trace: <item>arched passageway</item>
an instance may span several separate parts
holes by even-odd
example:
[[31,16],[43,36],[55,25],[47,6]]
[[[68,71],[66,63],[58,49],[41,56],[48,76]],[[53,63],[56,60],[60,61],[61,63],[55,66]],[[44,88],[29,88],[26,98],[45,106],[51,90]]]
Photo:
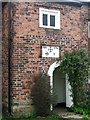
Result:
[[[73,98],[71,96],[71,90],[70,92],[71,87],[68,81],[68,79],[67,75],[65,75],[63,76],[62,72],[61,72],[58,70],[60,65],[60,62],[55,61],[57,62],[55,62],[49,67],[48,74],[50,77],[50,82],[51,90],[51,94],[54,94],[54,91],[57,96],[56,100],[56,104],[61,103],[65,103],[67,108],[68,106],[70,108],[73,104],[72,100]],[[53,105],[51,105],[51,110],[53,110]]]
[[65,75],[61,72],[59,67],[58,67],[54,70],[53,75],[53,91],[55,98],[55,106],[60,105],[61,106],[66,105],[66,86]]

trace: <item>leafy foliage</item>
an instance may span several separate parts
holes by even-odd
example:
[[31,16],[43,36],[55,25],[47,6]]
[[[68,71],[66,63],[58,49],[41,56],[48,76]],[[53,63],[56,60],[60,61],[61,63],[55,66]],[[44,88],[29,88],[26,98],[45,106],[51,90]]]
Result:
[[85,89],[82,88],[82,86],[86,84],[88,73],[88,56],[85,50],[81,50],[75,51],[75,50],[71,53],[65,53],[65,55],[63,59],[62,60],[61,65],[60,63],[60,68],[64,73],[68,75],[68,81],[70,82],[72,94],[74,106],[78,106],[82,103],[85,98],[85,94],[83,93],[85,93]]
[[[90,87],[88,89],[86,88],[86,90],[85,91],[87,91],[85,92],[85,100],[83,101],[82,108],[84,109],[84,108],[87,110],[90,117]],[[89,85],[90,86],[90,85]]]
[[32,89],[32,99],[36,114],[39,116],[48,116],[46,115],[50,114],[50,110],[51,98],[50,88],[49,77],[45,74],[40,73],[38,76],[34,77],[34,81],[35,83]]
[[74,107],[73,110],[75,113],[83,115],[83,120],[89,120],[89,111],[86,109],[79,107]]
[[62,118],[60,116],[56,115],[50,115],[46,117],[40,117],[30,118],[32,117],[25,118],[23,117],[24,118],[19,118],[7,117],[3,117],[2,120],[62,120]]

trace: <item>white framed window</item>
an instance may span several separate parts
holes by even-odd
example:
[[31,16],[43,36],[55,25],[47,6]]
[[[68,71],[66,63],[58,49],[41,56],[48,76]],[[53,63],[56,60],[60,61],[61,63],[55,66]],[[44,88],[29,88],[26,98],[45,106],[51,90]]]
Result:
[[90,38],[90,22],[88,22],[88,38]]
[[60,29],[60,11],[56,10],[45,9],[43,8],[39,8],[39,27],[47,28]]

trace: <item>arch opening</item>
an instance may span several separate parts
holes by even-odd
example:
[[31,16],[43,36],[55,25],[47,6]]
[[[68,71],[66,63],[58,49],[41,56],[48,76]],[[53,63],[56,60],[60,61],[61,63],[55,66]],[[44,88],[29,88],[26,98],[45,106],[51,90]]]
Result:
[[[51,90],[51,94],[55,94],[53,93],[55,92],[57,96],[56,101],[57,106],[59,102],[60,103],[65,103],[61,105],[65,105],[63,106],[70,108],[73,104],[73,100],[72,102],[73,98],[71,97],[71,93],[72,94],[70,90],[71,90],[71,87],[69,82],[68,81],[68,76],[67,75],[63,75],[61,71],[58,70],[60,66],[60,60],[58,63],[57,61],[55,62],[49,67],[48,74],[50,77],[50,82]],[[50,108],[51,110],[52,111],[54,106],[52,103]]]
[[55,100],[54,106],[59,107],[66,107],[66,85],[65,76],[62,72],[62,70],[61,72],[59,67],[57,67],[53,72],[53,93],[55,97],[55,98],[54,102]]

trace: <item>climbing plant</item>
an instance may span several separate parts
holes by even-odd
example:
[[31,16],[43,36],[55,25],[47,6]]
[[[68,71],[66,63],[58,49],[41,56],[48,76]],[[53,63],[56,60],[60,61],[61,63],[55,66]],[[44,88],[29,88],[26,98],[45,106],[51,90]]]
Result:
[[73,105],[75,106],[79,106],[83,101],[85,97],[85,93],[84,95],[85,92],[82,86],[84,86],[86,84],[88,73],[88,56],[86,51],[82,49],[80,50],[74,50],[73,52],[69,53],[65,53],[64,57],[61,61],[60,59],[61,62],[60,64],[60,68],[63,72],[63,73],[68,75],[68,80],[71,86],[72,95],[73,99]]

